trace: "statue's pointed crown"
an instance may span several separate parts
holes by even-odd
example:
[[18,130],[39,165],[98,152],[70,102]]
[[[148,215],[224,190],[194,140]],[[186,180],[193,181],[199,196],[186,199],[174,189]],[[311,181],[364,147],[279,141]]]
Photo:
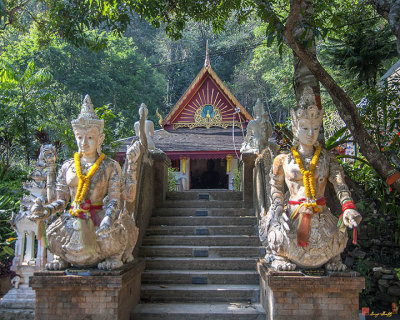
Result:
[[265,110],[264,109],[264,105],[259,97],[257,100],[254,106],[253,111],[254,115],[252,116],[256,117],[258,116],[260,117],[262,116]]
[[299,108],[296,110],[291,110],[292,121],[297,122],[301,119],[318,120],[322,121],[323,115],[323,109],[318,108],[318,106],[315,95],[311,87],[305,87],[302,94],[301,98],[299,102]]
[[81,111],[77,119],[71,121],[72,126],[74,130],[79,128],[83,128],[96,127],[99,129],[100,133],[102,133],[104,128],[104,120],[98,118],[94,110],[94,107],[92,103],[91,99],[89,95],[86,95],[84,99],[81,107]]

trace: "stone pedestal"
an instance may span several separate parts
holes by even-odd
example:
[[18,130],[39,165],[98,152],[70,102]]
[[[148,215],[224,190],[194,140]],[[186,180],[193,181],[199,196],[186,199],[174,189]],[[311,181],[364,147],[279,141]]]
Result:
[[264,261],[260,260],[257,266],[260,277],[261,302],[267,313],[267,320],[311,320],[315,319],[322,320],[359,320],[359,294],[365,287],[365,279],[359,276],[354,272],[329,273],[322,276],[308,276],[298,271],[290,272],[279,272],[268,269]]
[[35,293],[27,284],[23,284],[18,288],[12,288],[3,298],[0,303],[0,319],[5,320],[33,320],[34,318],[35,297]]
[[33,275],[33,274],[37,268],[35,265],[21,265],[17,264],[11,268],[16,271],[19,278],[18,284],[14,287],[10,289],[0,302],[0,319],[5,320],[11,320],[16,319],[20,320],[33,319],[34,317],[35,297],[35,293],[28,285],[29,281],[29,277]]
[[88,270],[82,270],[81,272],[89,275],[67,275],[68,272],[63,271],[43,272],[37,272],[30,279],[30,285],[36,293],[35,315],[35,319],[40,320],[81,320],[128,320],[132,308],[139,302],[140,296],[141,274],[144,269],[145,264],[143,260],[136,260],[118,270],[108,271],[103,271],[95,269]]

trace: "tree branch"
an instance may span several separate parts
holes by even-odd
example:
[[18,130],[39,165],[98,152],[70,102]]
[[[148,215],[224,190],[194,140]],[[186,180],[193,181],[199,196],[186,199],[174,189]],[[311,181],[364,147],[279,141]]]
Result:
[[379,15],[381,15],[388,23],[393,33],[397,39],[397,49],[400,56],[400,0],[394,0],[390,1],[386,0],[369,0],[369,2]]
[[[295,23],[299,16],[300,12],[300,8],[303,0],[294,0],[290,12],[283,30],[283,34],[285,42],[303,62],[327,90],[334,102],[341,117],[353,135],[360,146],[360,150],[370,164],[385,181],[388,178],[397,171],[384,156],[380,152],[375,143],[364,127],[356,106],[349,96],[346,93],[335,81],[322,66],[317,59],[310,56],[302,45],[297,42],[293,34],[293,30]],[[400,192],[400,180],[398,180],[391,186],[395,189]]]
[[6,10],[6,15],[8,15],[8,22],[4,23],[3,29],[7,28],[5,27],[12,24],[14,20],[14,15],[15,17],[16,12],[25,7],[30,1],[31,0],[26,0],[28,1],[23,2],[17,6],[10,10]]

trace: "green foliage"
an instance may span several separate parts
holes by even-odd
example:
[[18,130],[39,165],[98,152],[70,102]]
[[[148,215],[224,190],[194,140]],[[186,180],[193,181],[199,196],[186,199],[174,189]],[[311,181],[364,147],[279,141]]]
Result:
[[372,203],[376,203],[380,212],[383,214],[388,214],[398,218],[398,224],[400,227],[400,213],[399,209],[400,198],[397,192],[391,192],[386,184],[376,172],[373,168],[358,160],[353,163],[347,163],[343,164],[346,172],[352,180],[363,186],[365,193],[369,195],[362,206],[363,206],[366,213],[368,208],[370,208]]
[[235,69],[235,78],[233,90],[234,94],[241,98],[240,102],[250,109],[255,105],[257,98],[261,99],[269,114],[272,124],[285,122],[288,115],[288,109],[296,105],[292,83],[293,77],[292,53],[285,49],[282,53],[275,47],[268,47],[264,39],[265,25],[260,26],[254,30],[256,40],[261,44],[254,48],[253,53],[248,59],[242,61]]
[[54,93],[50,84],[52,80],[50,73],[45,69],[38,69],[33,60],[28,61],[26,65],[21,67],[13,64],[4,55],[0,57],[0,108],[1,112],[4,116],[0,121],[0,136],[2,144],[0,146],[4,151],[4,160],[7,165],[10,159],[13,145],[19,148],[23,148],[25,155],[25,161],[29,165],[32,148],[34,144],[33,137],[33,132],[44,120],[44,116],[47,112],[47,108]]
[[234,172],[233,181],[233,190],[236,191],[241,191],[242,177],[242,172],[241,167],[237,167]]
[[395,268],[397,279],[400,280],[400,268]]
[[[0,259],[4,264],[5,259],[14,256],[14,250],[12,247],[16,239],[16,233],[11,227],[9,222],[11,217],[12,212],[17,209],[18,202],[14,202],[12,198],[8,196],[0,196]],[[1,272],[5,272],[1,269],[0,274],[1,277]]]
[[174,168],[170,167],[168,167],[168,191],[174,191],[176,190],[177,182],[176,176],[175,174],[176,172]]
[[366,97],[359,106],[361,116],[366,129],[369,131],[380,150],[391,151],[398,155],[400,150],[398,140],[394,144],[393,141],[400,130],[400,119],[399,115],[400,109],[400,95],[398,89],[400,86],[400,77],[396,77],[389,80],[391,81],[386,80],[379,86],[370,90]]
[[[331,65],[340,68],[342,72],[349,76],[357,79],[359,84],[365,83],[369,87],[376,84],[378,73],[383,71],[382,69],[384,61],[396,57],[397,53],[395,38],[391,32],[389,26],[377,19],[371,19],[367,21],[359,21],[359,12],[355,12],[355,15],[349,16],[349,23],[355,23],[347,28],[345,33],[338,34],[336,38],[330,38],[330,41],[324,46],[325,56]],[[358,11],[365,10],[358,7]]]
[[347,127],[343,127],[336,132],[325,142],[325,148],[328,150],[332,150],[337,147],[343,144],[350,142],[354,142],[354,141],[349,139],[352,135],[348,134]]
[[356,259],[355,264],[352,268],[361,274],[359,275],[365,278],[365,288],[360,294],[359,301],[360,299],[360,307],[365,307],[367,306],[372,307],[373,297],[372,287],[372,283],[371,279],[373,275],[371,271],[371,261],[369,258],[363,259],[358,259],[360,258]]

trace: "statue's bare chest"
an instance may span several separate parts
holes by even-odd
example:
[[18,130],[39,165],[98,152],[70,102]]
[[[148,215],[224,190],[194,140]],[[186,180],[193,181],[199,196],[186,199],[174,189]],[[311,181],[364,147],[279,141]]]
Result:
[[[288,156],[285,161],[283,167],[285,174],[285,180],[288,182],[298,182],[303,180],[303,175],[298,164],[296,162],[294,158]],[[315,180],[321,183],[325,181],[328,177],[329,173],[329,161],[327,157],[322,153],[317,162],[316,167],[313,172],[314,180]],[[311,163],[312,158],[310,157],[306,158],[302,157],[302,162],[305,170],[309,170]]]
[[[107,184],[108,180],[108,176],[107,171],[105,166],[100,165],[99,169],[93,175],[90,180],[90,188],[92,189],[94,185],[98,185]],[[76,170],[74,165],[71,165],[66,172],[66,179],[67,185],[71,188],[75,188],[78,186],[79,180],[77,175]],[[82,174],[86,176],[88,173],[91,167],[91,165],[81,165]]]

